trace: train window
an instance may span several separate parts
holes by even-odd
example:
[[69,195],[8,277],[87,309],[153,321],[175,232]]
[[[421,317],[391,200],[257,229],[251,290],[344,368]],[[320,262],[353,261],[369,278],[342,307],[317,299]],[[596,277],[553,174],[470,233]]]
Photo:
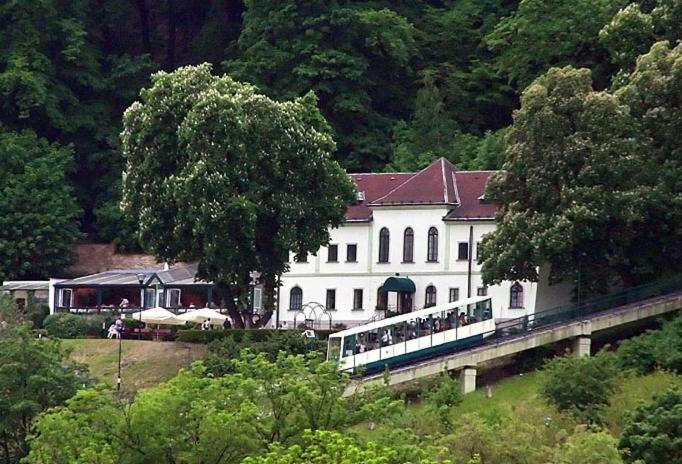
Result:
[[360,333],[356,335],[358,336],[357,337],[355,349],[356,354],[360,353],[364,353],[368,349],[367,346],[367,342],[366,338],[365,333]]
[[406,334],[406,340],[411,340],[418,337],[418,327],[416,322],[413,318],[412,320],[407,321]]
[[355,354],[356,342],[356,335],[351,335],[344,338],[343,349],[342,357],[352,356]]
[[331,361],[338,361],[340,353],[341,345],[341,338],[335,337],[331,337],[329,338],[327,359]]
[[379,330],[381,330],[381,346],[384,347],[392,345],[394,341],[393,339],[393,335],[390,327],[386,327]]
[[405,341],[406,331],[407,326],[405,322],[400,322],[402,323],[395,324],[393,327],[393,333],[394,343],[401,343]]
[[367,332],[367,343],[366,350],[369,351],[374,349],[378,349],[380,346],[380,338],[376,329],[372,330]]

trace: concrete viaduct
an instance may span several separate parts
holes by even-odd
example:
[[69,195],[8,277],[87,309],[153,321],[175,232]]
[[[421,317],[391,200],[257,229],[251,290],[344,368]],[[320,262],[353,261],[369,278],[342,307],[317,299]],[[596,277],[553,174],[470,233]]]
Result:
[[[534,348],[568,339],[573,341],[573,353],[578,356],[589,356],[591,349],[591,335],[597,332],[668,313],[682,308],[682,291],[667,295],[651,298],[584,316],[578,319],[560,322],[534,330],[491,340],[480,346],[430,359],[408,366],[394,369],[388,373],[388,385],[395,385],[448,371],[459,370],[461,387],[464,393],[473,392],[476,387],[477,366],[490,361]],[[373,383],[382,383],[386,381],[386,374],[377,374],[352,382],[347,392],[355,391],[359,387]]]

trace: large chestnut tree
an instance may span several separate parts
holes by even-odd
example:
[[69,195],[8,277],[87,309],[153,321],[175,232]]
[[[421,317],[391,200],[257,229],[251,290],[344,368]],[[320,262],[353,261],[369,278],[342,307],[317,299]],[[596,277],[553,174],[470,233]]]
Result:
[[[124,178],[124,209],[138,222],[141,242],[146,250],[165,261],[199,262],[199,277],[217,283],[224,304],[237,327],[264,325],[272,315],[278,277],[286,271],[289,252],[302,253],[315,252],[329,240],[328,227],[341,223],[348,202],[353,198],[354,187],[346,173],[332,157],[335,146],[329,127],[316,106],[316,97],[311,93],[291,101],[278,102],[258,93],[254,86],[235,81],[229,77],[212,75],[210,65],[181,68],[171,73],[160,72],[152,76],[151,87],[141,91],[139,99],[124,114],[122,139],[126,164]],[[256,316],[249,311],[247,301],[249,273],[258,270],[265,288],[264,312]]]

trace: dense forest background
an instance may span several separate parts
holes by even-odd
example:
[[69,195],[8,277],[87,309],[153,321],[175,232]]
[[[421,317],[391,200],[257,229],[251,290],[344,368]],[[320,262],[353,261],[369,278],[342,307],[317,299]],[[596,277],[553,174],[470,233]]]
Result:
[[[78,229],[69,234],[104,242],[116,241],[121,248],[134,248],[133,225],[119,212],[122,160],[119,150],[122,113],[148,83],[151,72],[206,62],[212,63],[214,71],[252,83],[274,98],[290,98],[314,89],[322,111],[334,129],[338,159],[348,171],[414,170],[443,155],[464,169],[495,169],[501,166],[505,133],[524,87],[553,66],[571,65],[591,69],[596,89],[605,89],[633,66],[636,56],[647,51],[655,40],[679,38],[680,2],[673,0],[644,0],[631,4],[626,0],[410,0],[398,1],[288,0],[185,0],[6,0],[0,3],[0,145],[5,151],[47,143],[57,152],[80,209]],[[65,161],[64,150],[72,150],[74,163]]]

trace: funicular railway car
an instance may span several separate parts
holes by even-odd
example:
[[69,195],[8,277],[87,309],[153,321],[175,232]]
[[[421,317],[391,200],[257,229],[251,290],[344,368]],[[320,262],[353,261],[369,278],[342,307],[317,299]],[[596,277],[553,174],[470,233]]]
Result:
[[409,364],[470,346],[480,342],[495,331],[495,324],[490,297],[483,296],[460,300],[380,320],[335,333],[329,336],[327,359],[339,361],[339,370],[354,372],[360,369],[366,374],[384,370],[386,366],[390,368]]

